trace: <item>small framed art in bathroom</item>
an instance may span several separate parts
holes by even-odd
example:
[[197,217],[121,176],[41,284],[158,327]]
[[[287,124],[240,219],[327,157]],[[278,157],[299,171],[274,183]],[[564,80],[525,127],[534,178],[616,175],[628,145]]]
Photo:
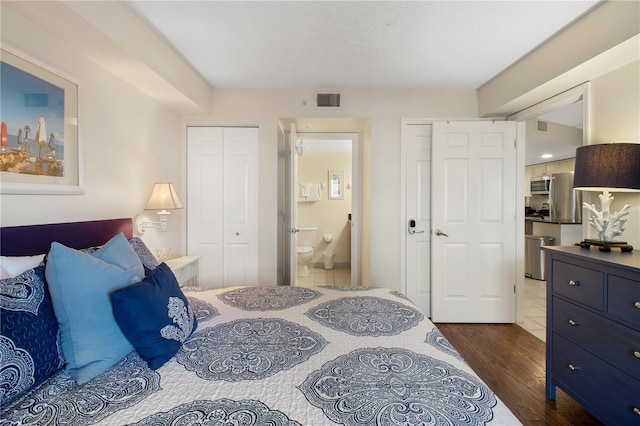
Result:
[[328,195],[328,199],[335,200],[344,198],[344,182],[343,184],[344,172],[341,170],[328,170],[328,188],[329,186]]

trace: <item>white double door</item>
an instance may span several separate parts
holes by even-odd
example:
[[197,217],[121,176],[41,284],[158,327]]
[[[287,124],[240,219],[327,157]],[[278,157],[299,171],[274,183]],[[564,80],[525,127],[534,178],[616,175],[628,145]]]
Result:
[[434,322],[514,322],[516,309],[515,289],[517,256],[516,243],[516,124],[512,122],[435,122],[431,124],[404,123],[403,137],[406,185],[405,264],[406,294],[430,316]]
[[258,285],[258,140],[259,132],[256,128],[187,127],[187,254],[200,256],[200,281],[202,286],[209,288],[239,285]]

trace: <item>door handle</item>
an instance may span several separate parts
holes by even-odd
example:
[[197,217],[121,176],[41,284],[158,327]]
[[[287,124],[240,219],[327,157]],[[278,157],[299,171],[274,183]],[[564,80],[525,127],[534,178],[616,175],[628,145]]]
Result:
[[420,233],[424,233],[424,231],[415,231],[416,221],[412,219],[410,221],[409,219],[408,233],[412,235],[415,234]]
[[445,233],[438,229],[437,228],[434,232],[436,236],[441,236],[448,237],[449,235]]
[[287,228],[286,231],[287,233],[291,233],[294,234],[300,231],[298,230],[300,229],[293,227],[291,228]]

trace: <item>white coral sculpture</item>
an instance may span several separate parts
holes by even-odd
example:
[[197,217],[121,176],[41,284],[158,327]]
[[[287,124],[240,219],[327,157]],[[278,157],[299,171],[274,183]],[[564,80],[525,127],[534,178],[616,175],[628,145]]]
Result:
[[622,209],[611,214],[610,209],[610,205],[614,199],[607,190],[597,197],[599,197],[602,209],[600,212],[594,204],[583,203],[583,206],[588,209],[594,214],[589,219],[589,223],[597,230],[600,241],[611,242],[613,238],[623,233],[625,224],[627,220],[622,218],[629,214],[630,206],[626,203]]

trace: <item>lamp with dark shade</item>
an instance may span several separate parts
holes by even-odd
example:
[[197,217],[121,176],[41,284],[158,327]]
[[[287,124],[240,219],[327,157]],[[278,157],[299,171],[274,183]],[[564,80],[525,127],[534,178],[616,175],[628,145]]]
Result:
[[584,207],[590,210],[593,214],[589,219],[589,223],[595,228],[598,233],[599,240],[587,239],[579,244],[587,249],[591,245],[599,246],[601,251],[610,251],[612,247],[619,247],[623,251],[632,251],[633,247],[625,242],[612,240],[623,233],[630,206],[625,204],[622,210],[611,212],[610,207],[614,199],[608,190],[616,192],[631,192],[640,191],[640,144],[624,143],[613,143],[611,144],[600,144],[584,146],[577,148],[576,153],[573,187],[578,190],[603,192],[599,196],[601,207],[600,211],[594,204],[583,203]]

